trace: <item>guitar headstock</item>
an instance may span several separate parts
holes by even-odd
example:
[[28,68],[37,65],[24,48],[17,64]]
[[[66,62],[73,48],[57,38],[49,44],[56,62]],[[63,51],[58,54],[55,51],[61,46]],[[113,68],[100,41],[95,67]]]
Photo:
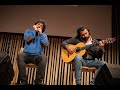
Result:
[[103,42],[107,44],[112,43],[116,41],[116,37],[112,38],[107,38],[104,40],[102,40]]

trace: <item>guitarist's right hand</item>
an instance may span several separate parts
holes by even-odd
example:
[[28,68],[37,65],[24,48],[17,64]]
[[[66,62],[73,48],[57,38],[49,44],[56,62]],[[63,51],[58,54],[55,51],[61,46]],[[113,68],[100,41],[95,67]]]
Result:
[[72,54],[75,48],[71,45],[66,45],[66,48],[69,53]]

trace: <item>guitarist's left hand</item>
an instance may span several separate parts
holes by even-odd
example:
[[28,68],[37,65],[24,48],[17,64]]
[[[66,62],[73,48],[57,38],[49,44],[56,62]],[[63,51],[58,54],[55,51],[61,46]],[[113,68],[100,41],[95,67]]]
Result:
[[102,49],[104,49],[105,44],[104,41],[105,40],[101,40],[100,42],[99,40],[99,47]]

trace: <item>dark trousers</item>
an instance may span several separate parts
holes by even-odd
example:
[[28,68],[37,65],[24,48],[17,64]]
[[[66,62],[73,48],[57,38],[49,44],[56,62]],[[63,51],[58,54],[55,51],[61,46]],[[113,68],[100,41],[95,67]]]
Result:
[[17,58],[17,62],[19,71],[19,79],[22,81],[20,82],[27,81],[26,70],[26,64],[31,63],[35,64],[37,67],[36,75],[36,79],[34,80],[41,82],[42,82],[42,81],[44,78],[45,69],[46,65],[46,56],[44,55],[29,55],[23,52],[23,53],[18,54]]

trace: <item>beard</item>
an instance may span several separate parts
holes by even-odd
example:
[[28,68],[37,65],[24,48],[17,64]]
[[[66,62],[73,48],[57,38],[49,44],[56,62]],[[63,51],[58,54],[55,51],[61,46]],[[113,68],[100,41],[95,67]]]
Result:
[[90,36],[83,38],[84,41],[87,41],[88,40]]

